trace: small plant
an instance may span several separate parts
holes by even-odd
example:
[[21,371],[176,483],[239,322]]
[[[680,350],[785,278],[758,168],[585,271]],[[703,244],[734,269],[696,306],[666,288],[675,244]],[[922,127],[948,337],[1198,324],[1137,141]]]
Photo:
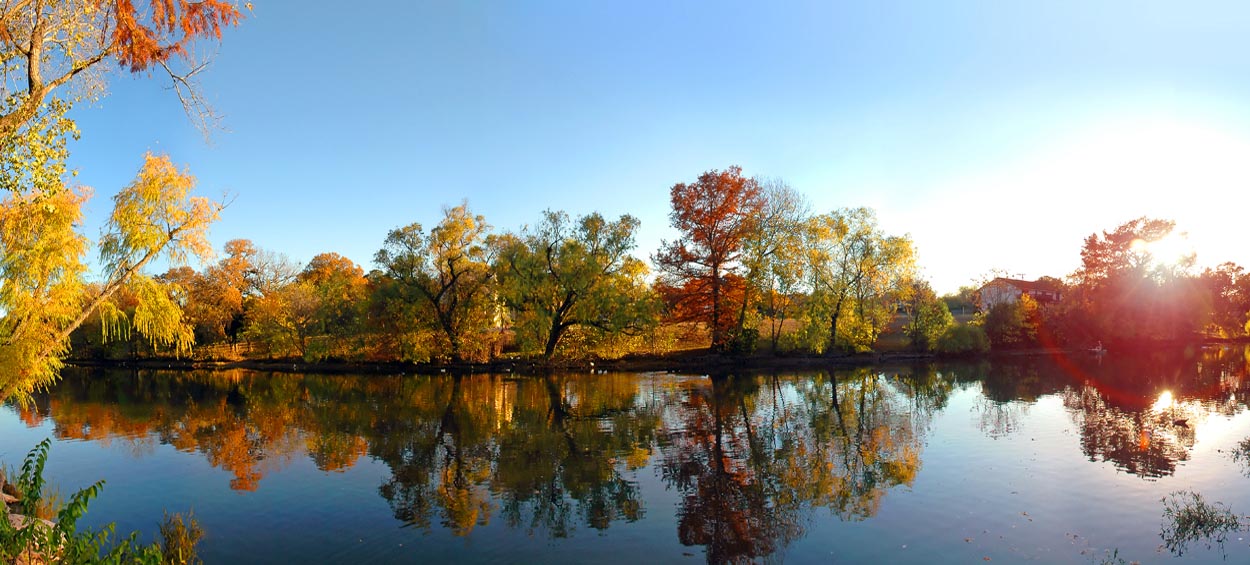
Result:
[[1105,554],[1101,560],[1097,562],[1100,565],[1140,565],[1137,561],[1130,562],[1119,556],[1119,551],[1118,548],[1110,552]]
[[1161,535],[1168,550],[1177,556],[1182,556],[1190,541],[1206,540],[1207,548],[1211,547],[1212,542],[1222,547],[1229,533],[1240,530],[1242,526],[1238,518],[1229,508],[1218,502],[1208,504],[1199,493],[1188,491],[1177,491],[1162,500],[1165,507]]
[[43,474],[52,440],[46,439],[33,448],[26,456],[19,476],[14,485],[19,494],[14,510],[24,517],[16,526],[8,519],[0,519],[0,561],[9,563],[21,560],[28,563],[54,562],[66,564],[181,564],[200,563],[193,548],[204,533],[191,515],[185,519],[180,515],[166,516],[161,528],[164,545],[143,545],[138,542],[138,531],[124,538],[115,538],[115,525],[110,524],[98,531],[77,529],[77,522],[86,513],[88,504],[104,488],[103,480],[75,493],[57,512],[55,523],[37,518],[41,509],[46,510],[45,482]]
[[1231,454],[1233,460],[1242,465],[1243,474],[1250,477],[1250,438],[1246,438],[1239,442]]
[[196,546],[203,536],[204,532],[194,517],[193,513],[189,512],[185,517],[181,514],[176,513],[172,515],[166,513],[159,530],[162,540],[163,563],[174,565],[192,565],[202,563],[196,552]]

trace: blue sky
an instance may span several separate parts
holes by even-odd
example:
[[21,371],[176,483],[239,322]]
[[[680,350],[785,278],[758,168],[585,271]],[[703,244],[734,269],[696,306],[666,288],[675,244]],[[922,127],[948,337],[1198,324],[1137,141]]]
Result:
[[698,2],[361,2],[329,11],[316,3],[260,0],[239,28],[229,30],[202,85],[227,124],[207,145],[159,80],[115,74],[106,99],[74,109],[83,137],[71,147],[80,182],[96,189],[86,228],[94,235],[108,209],[107,197],[132,178],[145,151],[165,152],[199,177],[201,193],[235,197],[212,234],[216,245],[241,237],[302,262],[323,251],[339,252],[369,268],[387,230],[416,221],[432,227],[443,207],[464,200],[499,230],[515,230],[549,208],[640,217],[638,256],[645,258],[673,233],[667,225],[669,187],[709,169],[740,165],[746,174],[782,178],[811,199],[817,211],[873,205],[888,232],[913,236],[924,272],[943,293],[995,268],[1030,277],[1068,274],[1077,266],[1082,238],[1143,214],[1176,219],[1203,261],[1250,263],[1241,228],[1250,174],[1250,59],[1245,56],[1250,6],[1236,2]]

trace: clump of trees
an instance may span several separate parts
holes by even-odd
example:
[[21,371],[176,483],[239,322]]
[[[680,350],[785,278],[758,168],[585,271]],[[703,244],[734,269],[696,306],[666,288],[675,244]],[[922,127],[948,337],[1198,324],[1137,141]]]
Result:
[[[200,271],[180,265],[155,278],[181,317],[181,336],[232,354],[287,358],[430,362],[481,362],[511,354],[544,360],[604,357],[667,351],[677,333],[707,332],[702,346],[721,352],[750,353],[764,334],[773,352],[841,353],[870,350],[884,331],[896,331],[919,350],[933,350],[952,321],[947,307],[916,274],[913,245],[908,237],[884,234],[870,208],[845,209],[813,215],[804,197],[782,181],[748,178],[735,166],[673,187],[671,220],[681,235],[651,257],[658,270],[653,279],[646,264],[634,255],[639,220],[627,214],[613,221],[596,212],[578,217],[549,209],[535,224],[500,233],[465,203],[444,209],[442,219],[429,230],[416,223],[391,230],[373,260],[377,268],[369,272],[337,253],[321,253],[302,268],[283,256],[256,248],[249,240],[227,242],[221,259]],[[135,297],[132,290],[114,309],[91,318],[74,341],[90,354],[121,357],[153,353],[168,342],[143,342],[111,330],[116,316],[127,314]],[[123,338],[111,345],[101,337]]]
[[1212,338],[1244,338],[1250,335],[1250,279],[1240,266],[1230,263],[1197,271],[1195,253],[1177,253],[1163,244],[1179,236],[1172,221],[1142,217],[1122,224],[1114,229],[1089,235],[1082,246],[1080,266],[1066,281],[1050,280],[1062,291],[1060,300],[1042,305],[1026,295],[1014,303],[999,303],[981,314],[980,322],[995,349],[1043,346],[1069,346],[1088,347],[1100,343],[1110,346],[1130,348],[1162,343],[1177,343]]

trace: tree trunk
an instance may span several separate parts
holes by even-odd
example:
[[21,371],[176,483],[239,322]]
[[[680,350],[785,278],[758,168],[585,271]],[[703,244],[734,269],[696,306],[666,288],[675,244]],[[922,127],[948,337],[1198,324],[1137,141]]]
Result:
[[713,350],[720,350],[723,345],[724,337],[720,327],[720,286],[721,282],[720,267],[719,263],[712,264],[711,313],[711,346]]

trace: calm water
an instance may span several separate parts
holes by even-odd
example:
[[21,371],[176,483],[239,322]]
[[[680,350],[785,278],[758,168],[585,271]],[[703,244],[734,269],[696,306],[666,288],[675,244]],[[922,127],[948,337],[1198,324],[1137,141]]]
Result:
[[1250,415],[1247,353],[1241,349],[1210,349],[1183,355],[1081,357],[978,364],[935,364],[828,372],[732,375],[608,374],[562,376],[366,377],[220,372],[67,371],[64,380],[31,409],[0,408],[0,458],[13,467],[35,442],[54,437],[47,475],[67,492],[102,478],[108,483],[85,520],[91,525],[115,520],[120,530],[154,532],[163,511],[193,510],[208,533],[200,548],[207,562],[719,562],[739,560],[809,562],[1100,562],[1113,550],[1128,561],[1250,562],[1250,532],[1232,532],[1225,543],[1189,542],[1179,557],[1162,544],[1163,497],[1186,489],[1250,514]]

